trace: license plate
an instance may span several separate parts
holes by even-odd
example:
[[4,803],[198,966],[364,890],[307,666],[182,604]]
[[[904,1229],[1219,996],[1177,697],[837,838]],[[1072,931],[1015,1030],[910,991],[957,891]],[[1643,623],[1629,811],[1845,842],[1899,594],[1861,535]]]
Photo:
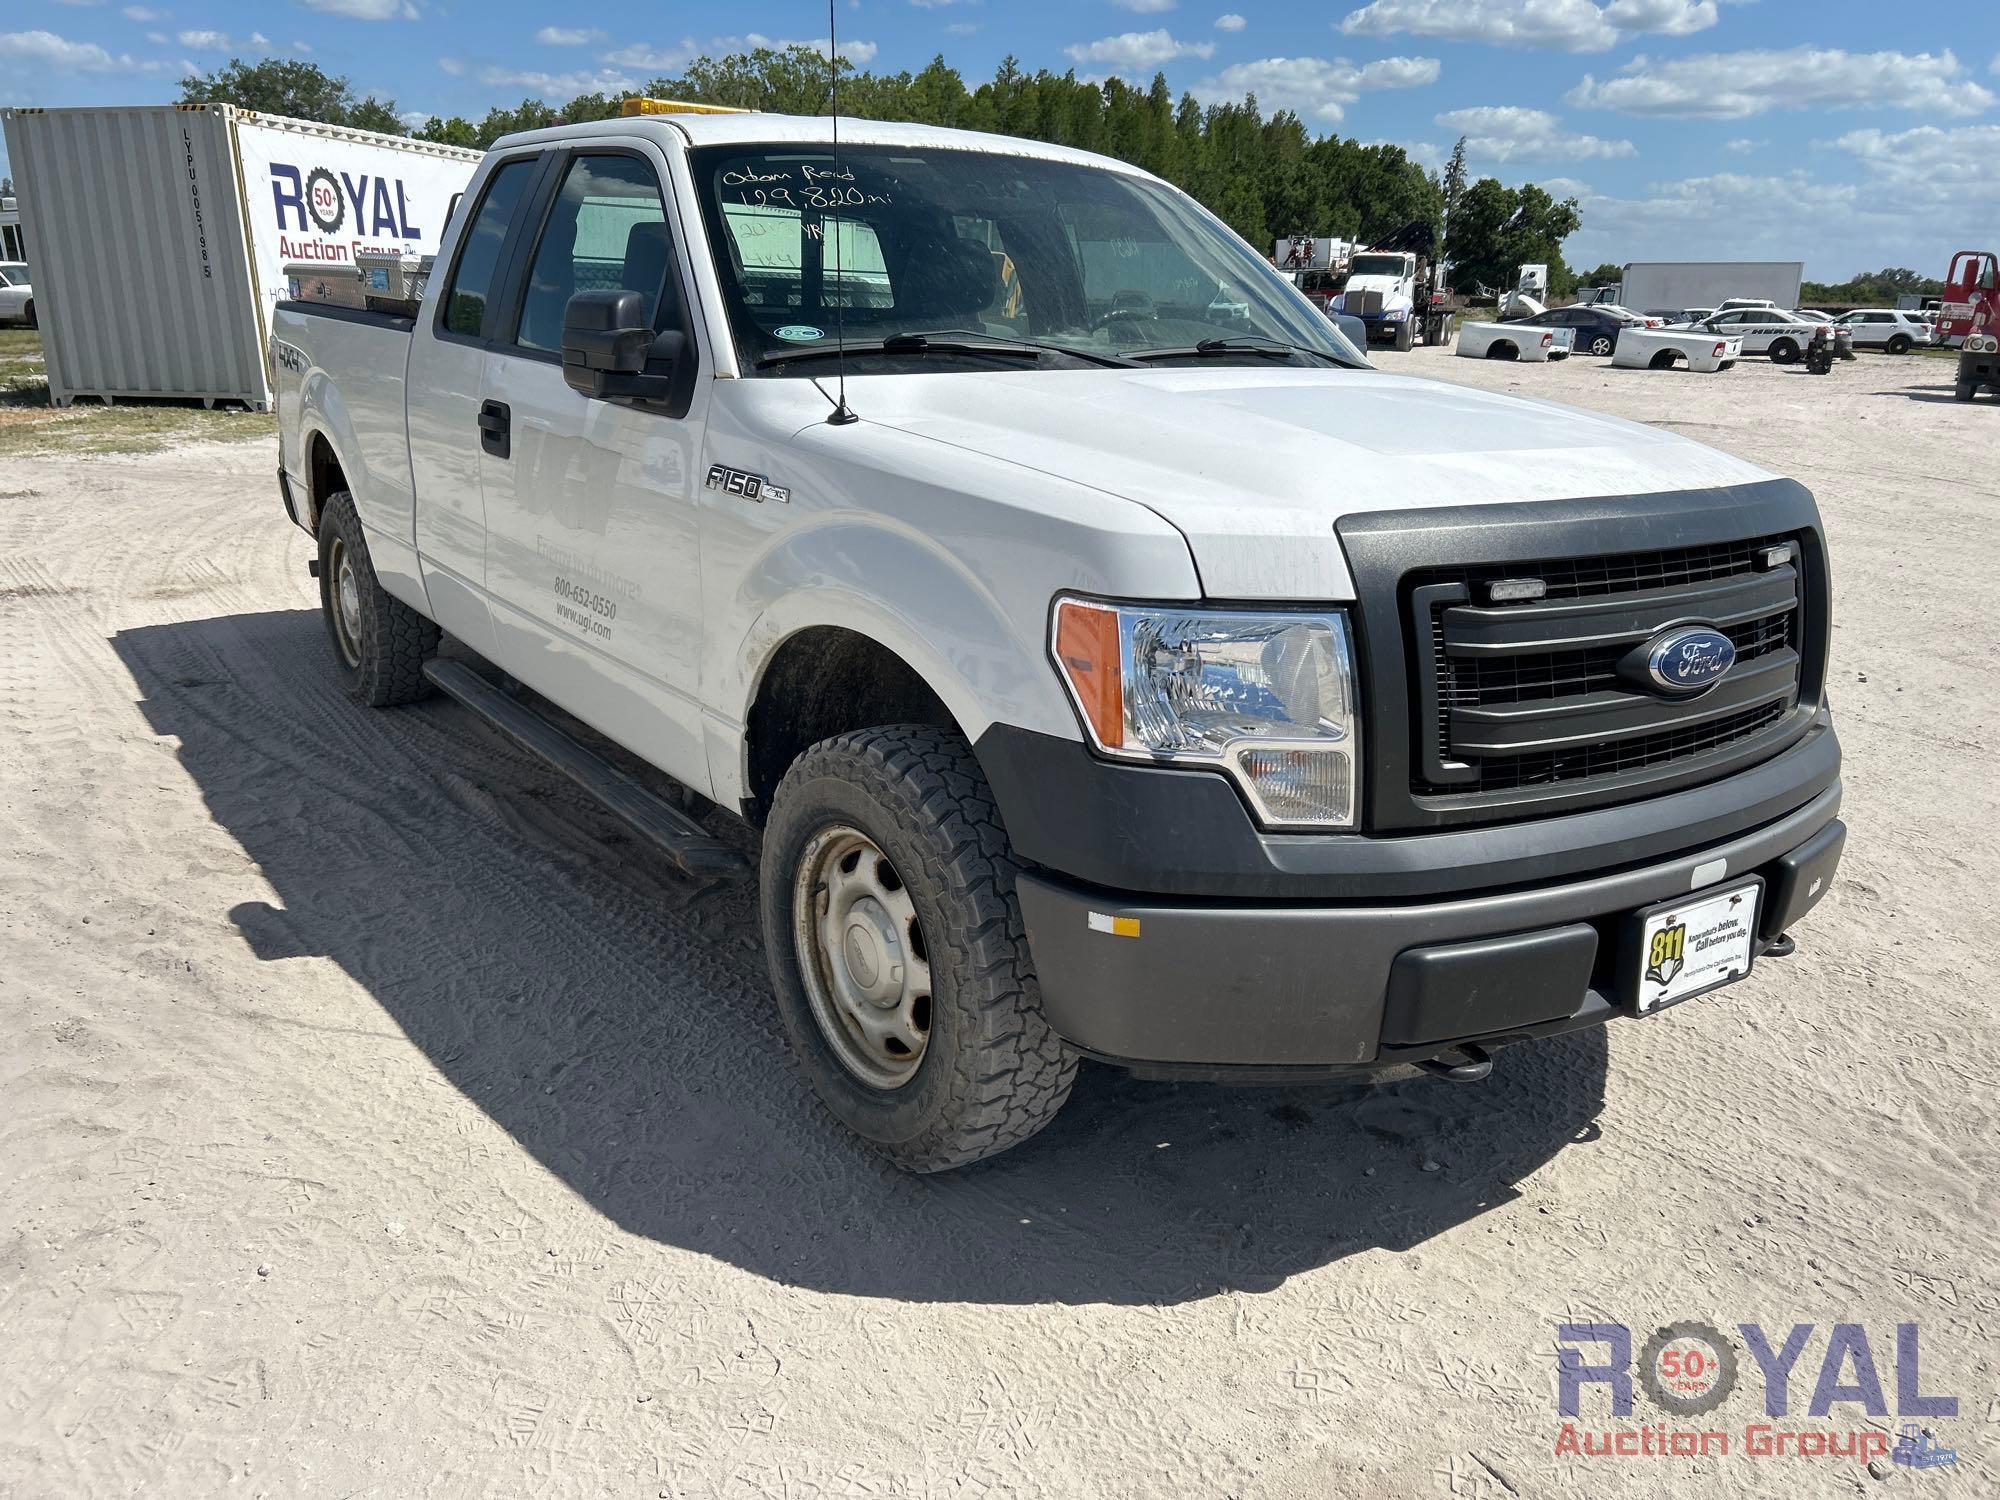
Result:
[[1640,912],[1634,990],[1637,1011],[1643,1015],[1747,977],[1751,969],[1762,880],[1754,880],[1691,895],[1683,900],[1656,905]]

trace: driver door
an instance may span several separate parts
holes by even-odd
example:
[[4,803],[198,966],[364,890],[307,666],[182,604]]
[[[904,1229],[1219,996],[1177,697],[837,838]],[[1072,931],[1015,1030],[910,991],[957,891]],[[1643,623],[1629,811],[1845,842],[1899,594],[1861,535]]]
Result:
[[706,793],[709,785],[699,719],[700,566],[695,478],[710,383],[698,378],[685,416],[586,396],[566,384],[560,360],[565,306],[575,292],[630,288],[649,298],[654,329],[687,332],[689,358],[698,358],[678,250],[678,223],[661,185],[670,179],[658,148],[637,139],[564,152],[559,158],[516,315],[488,351],[482,409],[506,424],[505,442],[488,444],[480,460],[486,512],[486,570],[498,661],[530,686],[677,779]]

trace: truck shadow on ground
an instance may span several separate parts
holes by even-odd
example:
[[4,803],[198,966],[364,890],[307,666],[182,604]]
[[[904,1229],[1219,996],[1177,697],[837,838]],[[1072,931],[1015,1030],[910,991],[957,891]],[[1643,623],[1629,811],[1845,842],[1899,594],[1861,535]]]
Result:
[[[286,610],[132,629],[114,638],[155,733],[178,738],[180,766],[278,895],[228,912],[259,959],[325,956],[360,983],[436,1069],[535,1160],[624,1231],[722,1258],[778,1282],[861,1296],[1008,1303],[1166,1303],[1274,1285],[1367,1248],[1407,1249],[1519,1196],[1518,1183],[1568,1144],[1595,1140],[1606,1075],[1606,1039],[1598,1032],[1502,1052],[1491,1080],[1467,1087],[1416,1076],[1374,1085],[1239,1089],[1151,1083],[1087,1067],[1066,1112],[1037,1141],[986,1164],[943,1177],[908,1178],[838,1133],[785,1060],[763,971],[753,892],[694,890],[561,779],[445,701],[373,713],[339,696],[318,615]],[[516,1158],[456,1168],[461,1194],[521,1192]],[[314,1087],[302,1053],[298,1087]]]

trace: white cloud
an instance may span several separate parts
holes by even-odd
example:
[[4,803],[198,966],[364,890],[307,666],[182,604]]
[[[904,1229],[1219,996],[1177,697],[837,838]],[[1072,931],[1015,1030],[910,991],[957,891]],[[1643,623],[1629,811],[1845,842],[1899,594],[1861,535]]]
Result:
[[1113,4],[1132,12],[1143,14],[1154,14],[1166,12],[1175,8],[1177,0],[1112,0]]
[[1684,118],[1743,119],[1774,109],[1898,108],[1961,116],[1979,113],[1994,104],[1994,93],[1969,78],[1953,54],[1851,53],[1802,45],[1791,49],[1700,55],[1657,61],[1641,56],[1601,83],[1589,74],[1565,98],[1573,107],[1613,109],[1627,114]]
[[176,39],[181,47],[202,52],[268,51],[270,41],[260,33],[253,33],[246,39],[233,39],[223,32],[214,30],[185,30],[178,33]]
[[126,6],[121,13],[126,19],[142,23],[158,22],[167,18],[168,13],[149,9],[142,6]]
[[[740,37],[733,36],[712,38],[705,48],[696,51],[716,56],[756,49],[780,51],[796,47],[806,47],[824,56],[828,53],[829,43],[826,37],[808,40],[776,38],[753,32]],[[840,56],[857,67],[865,67],[878,54],[879,46],[875,42],[842,40],[839,45]]]
[[1983,204],[1988,217],[2000,201],[2000,182],[1995,182],[1991,166],[2000,150],[2000,125],[1979,125],[1944,128],[1926,125],[1897,133],[1870,128],[1850,132],[1825,145],[1850,155],[1870,180],[1891,191],[1898,211],[1930,217],[1977,210]]
[[1217,17],[1213,24],[1217,30],[1229,33],[1241,32],[1247,24],[1246,18],[1239,14],[1229,13]]
[[397,118],[406,128],[413,131],[421,127],[428,122],[434,112],[418,109],[399,111]]
[[981,29],[977,23],[959,22],[945,26],[945,33],[952,36],[963,37],[974,35]]
[[1275,57],[1232,65],[1202,83],[1194,92],[1207,102],[1226,102],[1254,92],[1261,108],[1288,110],[1331,123],[1342,120],[1345,108],[1366,91],[1423,86],[1435,81],[1441,69],[1437,59],[1414,57],[1390,57],[1359,66],[1346,59],[1292,58]]
[[1751,153],[1769,143],[1764,140],[1746,137],[1732,139],[1726,142],[1723,149],[1730,154],[1742,155]]
[[447,57],[439,58],[439,66],[442,71],[451,76],[463,76],[467,70],[464,62],[458,59]]
[[71,41],[47,30],[0,33],[0,64],[17,62],[56,72],[101,73],[142,67],[128,55],[114,56],[95,43]]
[[537,43],[548,46],[582,46],[602,42],[607,37],[603,31],[592,28],[566,28],[554,26],[544,26],[535,33],[534,39]]
[[1435,123],[1467,138],[1467,156],[1479,162],[1552,161],[1625,158],[1638,154],[1630,140],[1613,140],[1562,130],[1559,117],[1541,110],[1509,106],[1468,107],[1438,115]]
[[635,88],[638,81],[629,75],[607,70],[576,70],[555,74],[534,70],[516,70],[498,66],[480,68],[477,75],[480,82],[491,87],[522,88],[545,101],[562,102],[584,93],[618,94]]
[[1080,63],[1100,63],[1126,69],[1150,68],[1181,57],[1210,58],[1215,44],[1208,42],[1181,42],[1163,28],[1150,32],[1130,32],[1064,48],[1068,56]]
[[417,18],[418,12],[411,0],[299,0],[300,3],[313,10],[357,20],[382,21]]
[[1454,41],[1577,52],[1605,51],[1627,35],[1643,33],[1686,35],[1714,26],[1718,20],[1716,0],[1611,0],[1607,5],[1591,0],[1372,0],[1339,23],[1347,34],[1381,36],[1405,33]]
[[644,43],[630,44],[603,55],[601,61],[611,66],[666,71],[678,71],[702,53],[702,47],[693,37],[684,37],[677,45],[658,47]]

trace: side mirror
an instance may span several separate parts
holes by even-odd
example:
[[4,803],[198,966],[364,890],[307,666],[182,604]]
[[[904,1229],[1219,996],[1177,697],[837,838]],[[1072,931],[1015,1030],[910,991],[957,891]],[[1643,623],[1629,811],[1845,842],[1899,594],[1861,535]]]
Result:
[[645,298],[634,290],[576,292],[565,305],[561,358],[565,382],[582,394],[597,399],[679,405],[677,415],[685,413],[684,397],[690,388],[691,363],[686,357],[686,336],[676,330],[656,334],[648,323]]

